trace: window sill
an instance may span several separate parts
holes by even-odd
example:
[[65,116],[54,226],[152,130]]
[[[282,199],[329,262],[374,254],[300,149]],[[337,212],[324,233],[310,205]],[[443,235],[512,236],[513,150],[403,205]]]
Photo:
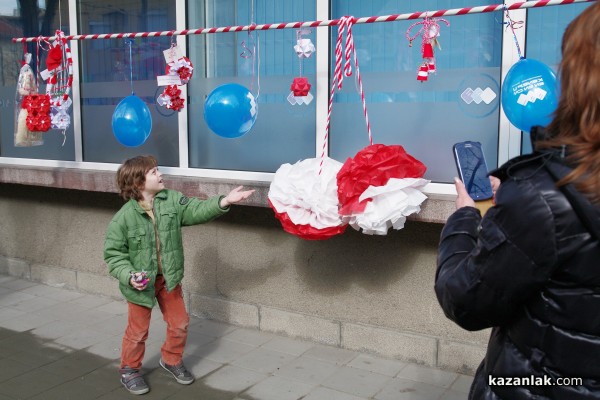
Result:
[[[8,165],[0,165],[0,183],[5,183],[78,190],[101,192],[117,193],[114,171],[77,169],[73,168],[32,166]],[[268,200],[269,182],[228,179],[204,178],[164,174],[164,178],[166,187],[179,191],[187,195],[202,198],[206,198],[219,194],[225,194],[241,184],[247,189],[256,189],[255,194],[242,204],[251,206],[268,207]],[[412,220],[435,223],[444,223],[455,209],[455,194],[453,186],[448,184],[430,184],[424,189],[428,199],[422,204],[420,213],[408,218]]]

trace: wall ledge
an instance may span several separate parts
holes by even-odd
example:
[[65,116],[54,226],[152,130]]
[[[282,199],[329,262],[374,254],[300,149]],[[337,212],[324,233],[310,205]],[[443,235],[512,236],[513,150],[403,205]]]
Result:
[[[29,166],[0,165],[0,183],[18,184],[35,186],[100,192],[117,193],[114,171],[91,170],[59,167]],[[186,176],[164,174],[164,178],[166,187],[179,191],[188,196],[207,198],[219,194],[225,194],[241,184],[247,189],[256,189],[255,194],[242,204],[251,206],[268,207],[268,200],[269,182],[192,177]],[[455,210],[454,200],[433,198],[429,197],[422,205],[420,213],[409,217],[410,220],[435,223],[444,223]]]

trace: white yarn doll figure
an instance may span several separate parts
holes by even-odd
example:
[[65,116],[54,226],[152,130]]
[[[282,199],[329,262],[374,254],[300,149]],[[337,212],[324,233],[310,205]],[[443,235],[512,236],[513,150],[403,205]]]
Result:
[[28,129],[26,122],[28,114],[27,110],[22,107],[22,103],[23,97],[29,95],[38,93],[34,74],[29,64],[31,61],[31,53],[25,53],[23,65],[20,70],[19,77],[17,84],[15,99],[15,122],[14,145],[18,147],[23,147],[43,145],[43,141],[42,132],[33,132]]

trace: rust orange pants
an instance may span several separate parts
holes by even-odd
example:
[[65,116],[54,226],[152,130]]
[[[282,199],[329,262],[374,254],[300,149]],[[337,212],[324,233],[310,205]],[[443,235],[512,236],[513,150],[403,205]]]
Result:
[[[189,322],[189,316],[185,308],[182,289],[180,284],[170,292],[166,290],[164,277],[160,275],[156,277],[155,288],[155,295],[164,319],[167,325],[166,339],[161,349],[162,360],[169,365],[177,365],[181,360],[187,337],[187,330]],[[145,351],[145,344],[147,339],[151,319],[152,309],[128,302],[128,324],[122,341],[121,368],[127,366],[134,369],[140,369]]]

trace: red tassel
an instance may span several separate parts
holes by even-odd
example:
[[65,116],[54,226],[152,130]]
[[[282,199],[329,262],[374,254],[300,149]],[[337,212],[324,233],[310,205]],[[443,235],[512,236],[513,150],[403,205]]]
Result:
[[427,64],[423,64],[419,69],[417,76],[417,80],[423,82],[428,80],[428,68]]

